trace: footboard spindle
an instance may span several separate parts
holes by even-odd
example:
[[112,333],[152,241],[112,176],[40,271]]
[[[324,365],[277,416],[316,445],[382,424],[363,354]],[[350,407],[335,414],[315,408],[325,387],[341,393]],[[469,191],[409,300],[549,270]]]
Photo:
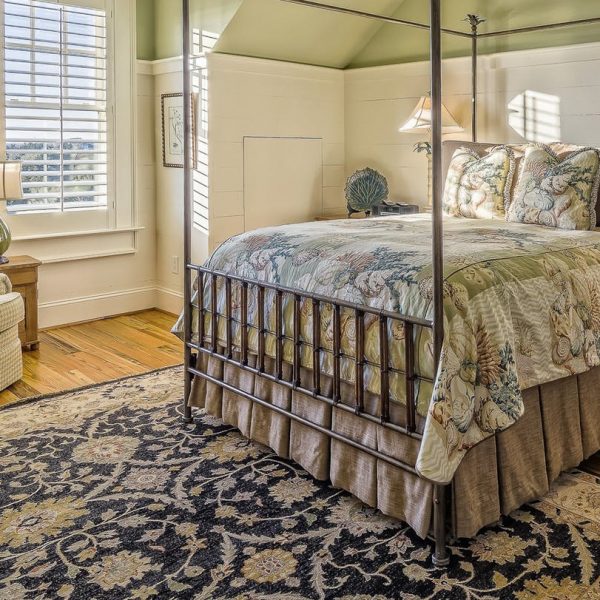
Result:
[[217,352],[218,346],[218,325],[217,302],[217,275],[213,274],[211,282],[211,343],[213,352]]
[[385,423],[389,421],[389,357],[388,334],[388,319],[384,316],[380,314],[379,321],[380,363],[380,387],[381,409],[381,422]]
[[293,330],[293,382],[295,386],[300,386],[300,371],[301,349],[300,333],[301,327],[301,296],[296,294],[294,297],[294,307]]
[[283,294],[281,290],[276,290],[276,321],[275,325],[276,345],[276,373],[278,379],[282,379],[283,369],[283,343],[282,320],[283,317],[282,312],[282,300]]
[[197,292],[198,314],[198,340],[199,344],[204,343],[205,331],[205,313],[206,315],[205,305],[204,273],[197,269]]
[[320,394],[320,371],[321,367],[320,362],[321,343],[320,338],[321,318],[320,317],[320,302],[316,299],[312,299],[312,315],[313,321],[312,334],[313,356],[313,368],[312,372],[313,376],[313,395],[317,395]]
[[334,305],[333,310],[333,401],[335,404],[339,403],[341,399],[340,378],[341,343],[340,339],[341,335],[341,310],[338,305]]
[[226,278],[225,287],[226,285],[226,353],[227,357],[231,359],[233,354],[232,349],[232,323],[233,319],[232,314],[232,299],[231,280],[228,278]]
[[241,359],[242,365],[248,365],[248,283],[244,281],[241,287]]
[[359,310],[355,310],[355,339],[356,343],[355,350],[355,413],[358,415],[364,411],[364,389],[363,385],[364,379],[364,355],[365,351],[364,344],[364,313]]
[[257,298],[258,304],[257,308],[258,316],[258,367],[259,373],[263,373],[265,369],[265,338],[266,334],[265,323],[265,290],[263,286],[259,286]]
[[414,350],[413,327],[412,323],[407,322],[404,324],[405,344],[405,378],[406,400],[406,426],[408,431],[414,432],[416,427],[415,424],[416,419],[415,408],[414,364]]

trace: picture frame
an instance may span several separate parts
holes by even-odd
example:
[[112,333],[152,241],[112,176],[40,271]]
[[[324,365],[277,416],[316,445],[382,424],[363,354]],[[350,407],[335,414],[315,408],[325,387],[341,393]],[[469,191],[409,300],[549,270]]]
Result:
[[[169,93],[161,94],[161,122],[163,166],[171,168],[184,168],[183,101],[183,93]],[[192,154],[192,160],[195,165],[195,122],[196,122],[194,93],[190,97],[192,136],[193,143]]]

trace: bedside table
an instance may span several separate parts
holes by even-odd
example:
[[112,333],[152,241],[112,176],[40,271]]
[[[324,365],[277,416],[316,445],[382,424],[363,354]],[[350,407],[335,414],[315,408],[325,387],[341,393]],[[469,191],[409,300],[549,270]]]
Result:
[[315,217],[315,221],[324,221],[344,219],[360,219],[382,216],[387,216],[411,214],[415,214],[421,212],[422,208],[418,205],[401,203],[401,204],[386,206],[378,206],[373,208],[373,212],[367,217],[365,213],[354,213],[349,217],[347,213],[343,213],[331,215],[323,215]]
[[373,216],[388,216],[397,215],[414,214],[419,213],[421,209],[418,205],[405,203],[388,204],[384,204],[374,207],[373,212]]
[[321,215],[314,218],[315,221],[327,221],[331,220],[352,219],[363,219],[368,217],[363,213],[354,213],[349,217],[347,213],[339,213],[341,214],[327,215]]
[[19,336],[24,349],[37,350],[39,346],[38,331],[38,292],[37,288],[38,276],[38,268],[42,262],[30,256],[9,256],[9,262],[0,266],[0,272],[6,274],[12,283],[13,291],[18,292],[22,295],[25,306],[25,320],[19,324]]

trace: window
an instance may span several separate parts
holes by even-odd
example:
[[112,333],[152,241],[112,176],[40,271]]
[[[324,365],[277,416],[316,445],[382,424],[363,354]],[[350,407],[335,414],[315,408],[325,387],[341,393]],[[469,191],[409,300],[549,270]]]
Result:
[[107,106],[107,34],[106,11],[92,7],[92,3],[55,2],[31,0],[3,0],[4,33],[5,139],[7,159],[22,161],[24,199],[8,202],[8,213],[46,212],[60,213],[94,209],[106,209],[108,205],[109,161]]

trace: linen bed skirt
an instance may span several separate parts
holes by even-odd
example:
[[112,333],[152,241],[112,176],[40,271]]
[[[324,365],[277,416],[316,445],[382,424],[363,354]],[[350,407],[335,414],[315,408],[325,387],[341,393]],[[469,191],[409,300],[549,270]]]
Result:
[[[586,373],[524,390],[525,415],[511,427],[489,438],[470,450],[457,470],[453,483],[451,522],[453,536],[471,538],[481,529],[528,502],[542,497],[562,471],[575,467],[600,449],[600,366]],[[279,414],[196,376],[193,383],[190,406],[205,407],[208,413],[239,429],[243,435],[272,448],[279,456],[292,459],[319,480],[331,480],[333,486],[350,492],[366,504],[409,524],[419,536],[425,537],[431,529],[433,485],[427,481]],[[414,465],[418,454],[419,441],[402,435],[377,423],[370,422],[305,394],[264,379],[213,357],[201,353],[198,368],[216,378],[320,425],[326,426],[384,454]],[[391,422],[402,422],[397,412],[401,407],[391,405]],[[303,369],[301,375],[303,385],[310,386],[311,371]],[[331,394],[331,382],[323,377],[322,394]],[[365,394],[366,411],[378,400],[371,395]],[[268,372],[273,372],[273,361],[266,359],[265,367]],[[417,418],[417,429],[422,429],[423,419]],[[249,361],[252,366],[255,357],[250,354]],[[350,386],[347,397],[354,397]],[[284,363],[284,371],[292,367]]]

